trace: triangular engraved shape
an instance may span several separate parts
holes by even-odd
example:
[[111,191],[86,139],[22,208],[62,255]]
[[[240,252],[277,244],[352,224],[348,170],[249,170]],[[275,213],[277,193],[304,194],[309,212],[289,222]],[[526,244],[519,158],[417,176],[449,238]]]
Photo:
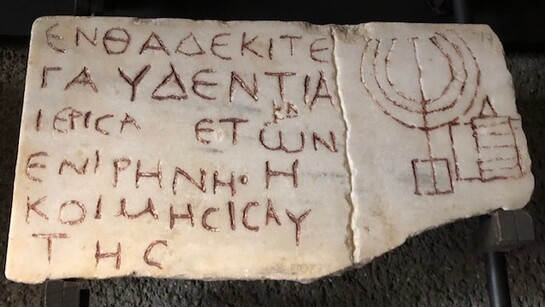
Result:
[[175,52],[183,54],[189,56],[201,55],[206,54],[204,50],[198,42],[196,38],[193,34],[194,33],[190,33],[190,34],[181,40],[177,47]]
[[[172,64],[170,64],[171,69],[171,73],[165,77],[163,81],[156,87],[152,94],[152,98],[156,100],[164,100],[171,99],[176,100],[187,99],[188,97],[185,87],[179,75]],[[160,92],[170,91],[170,93],[162,93]]]

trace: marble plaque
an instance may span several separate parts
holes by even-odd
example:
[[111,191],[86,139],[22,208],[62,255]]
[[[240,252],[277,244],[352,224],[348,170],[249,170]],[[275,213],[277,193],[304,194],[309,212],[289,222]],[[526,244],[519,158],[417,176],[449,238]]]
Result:
[[322,26],[293,22],[226,22],[164,19],[44,17],[33,23],[13,199],[5,276],[14,281],[32,283],[61,278],[104,278],[129,275],[197,279],[282,279],[308,281],[363,264],[403,243],[409,237],[433,227],[500,208],[517,210],[526,204],[534,187],[528,152],[510,76],[505,63],[501,44],[488,26],[379,23],[345,26]]

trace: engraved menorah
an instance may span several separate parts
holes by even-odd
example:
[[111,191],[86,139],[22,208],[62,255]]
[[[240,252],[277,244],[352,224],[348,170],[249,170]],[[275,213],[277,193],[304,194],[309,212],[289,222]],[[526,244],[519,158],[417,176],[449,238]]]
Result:
[[479,87],[480,71],[472,51],[461,37],[453,31],[449,30],[442,33],[436,32],[427,37],[413,37],[405,39],[392,38],[388,39],[367,39],[363,50],[361,68],[361,79],[370,96],[384,112],[406,128],[423,131],[427,145],[425,157],[412,159],[411,163],[415,186],[415,195],[433,195],[453,193],[453,183],[449,159],[435,155],[432,143],[434,131],[457,122],[461,116],[466,115],[473,106]]

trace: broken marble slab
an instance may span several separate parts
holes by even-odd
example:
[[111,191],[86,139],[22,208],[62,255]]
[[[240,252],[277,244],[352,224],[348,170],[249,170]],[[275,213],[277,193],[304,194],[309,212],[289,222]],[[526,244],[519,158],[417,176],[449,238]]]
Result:
[[519,209],[527,203],[533,188],[530,162],[512,85],[499,40],[487,26],[380,23],[345,26],[321,26],[292,22],[225,22],[164,19],[44,17],[33,23],[5,274],[12,281],[33,283],[62,278],[102,278],[131,275],[173,278],[210,279],[284,279],[306,281],[361,265],[401,244],[410,236],[454,220],[499,209]]

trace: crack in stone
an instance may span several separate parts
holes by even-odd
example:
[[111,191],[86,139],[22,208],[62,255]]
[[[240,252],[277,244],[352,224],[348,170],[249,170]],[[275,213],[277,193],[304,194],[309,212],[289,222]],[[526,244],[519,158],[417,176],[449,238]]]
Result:
[[345,159],[344,166],[348,173],[349,179],[349,193],[345,197],[350,206],[349,219],[347,227],[347,243],[350,254],[350,260],[352,264],[355,264],[356,255],[357,247],[356,249],[355,226],[355,208],[353,198],[353,178],[348,149],[348,119],[341,98],[340,91],[339,68],[337,65],[335,27],[330,25],[331,36],[333,41],[332,54],[332,62],[334,71],[336,90],[336,94],[339,104],[343,121],[345,128],[344,139]]

